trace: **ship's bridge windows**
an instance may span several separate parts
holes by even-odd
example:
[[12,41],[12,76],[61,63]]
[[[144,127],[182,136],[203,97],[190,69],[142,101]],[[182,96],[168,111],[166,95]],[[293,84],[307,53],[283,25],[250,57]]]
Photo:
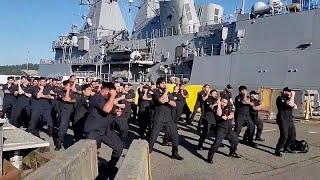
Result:
[[219,18],[217,17],[219,16],[214,16],[214,22],[217,23],[218,23]]
[[190,7],[189,3],[187,3],[184,5],[187,17],[187,18],[189,21],[192,20],[192,16],[190,11]]
[[215,11],[214,15],[215,13],[215,15],[219,15],[219,9],[216,8]]

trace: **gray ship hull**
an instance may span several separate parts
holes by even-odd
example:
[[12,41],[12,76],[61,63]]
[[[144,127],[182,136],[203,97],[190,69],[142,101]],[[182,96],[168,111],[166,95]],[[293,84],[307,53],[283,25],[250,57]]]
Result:
[[239,51],[228,55],[224,55],[195,57],[193,64],[190,84],[201,84],[208,83],[215,86],[221,87],[228,83],[238,86],[244,84],[250,87],[262,87],[281,88],[285,86],[289,86],[296,89],[320,89],[320,81],[318,80],[320,63],[319,59],[320,55],[320,10],[313,10],[294,13],[242,21],[236,23],[236,29],[245,29],[245,36],[241,43]]

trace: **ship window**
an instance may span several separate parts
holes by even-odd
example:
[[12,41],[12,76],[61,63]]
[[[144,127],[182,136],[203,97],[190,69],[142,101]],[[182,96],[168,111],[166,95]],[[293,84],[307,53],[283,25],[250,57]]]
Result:
[[189,12],[185,15],[187,15],[187,18],[189,21],[193,19],[192,18],[191,12]]
[[186,12],[190,12],[190,7],[188,2],[187,4],[186,2],[185,7]]
[[215,9],[215,15],[219,15],[219,9]]
[[214,22],[218,23],[218,16],[214,16]]

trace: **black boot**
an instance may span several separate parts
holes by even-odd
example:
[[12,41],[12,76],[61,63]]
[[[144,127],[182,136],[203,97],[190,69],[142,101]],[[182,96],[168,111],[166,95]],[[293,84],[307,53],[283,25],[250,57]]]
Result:
[[197,147],[197,150],[201,151],[202,149],[203,151],[203,145],[199,143]]
[[40,138],[40,135],[38,130],[31,130],[27,129],[26,131],[39,138]]
[[47,135],[50,137],[54,136],[53,135],[53,128],[48,127],[50,128],[47,129]]
[[53,150],[58,151],[62,148],[62,143],[60,142],[56,142],[55,145],[56,143],[55,148],[55,149]]
[[180,160],[184,160],[184,158],[179,155],[178,152],[178,148],[173,148],[172,153],[171,159],[172,158],[173,159]]
[[283,151],[283,152],[288,153],[296,153],[296,151],[291,149],[290,147],[285,147]]
[[165,136],[163,139],[162,145],[165,146],[170,146],[169,139],[169,138]]
[[213,164],[213,153],[208,153],[208,155],[207,162],[211,164]]
[[281,150],[276,150],[275,152],[275,156],[280,157],[282,157],[282,155],[280,151]]
[[231,149],[229,155],[229,157],[236,158],[241,158],[241,156],[235,152],[236,151]]
[[110,172],[110,173],[115,175],[118,171],[118,167],[117,169],[116,165],[120,158],[112,157],[111,158],[111,159],[108,163],[107,167],[107,171]]
[[256,136],[255,141],[261,141],[262,142],[266,140],[261,138],[261,137],[257,137]]

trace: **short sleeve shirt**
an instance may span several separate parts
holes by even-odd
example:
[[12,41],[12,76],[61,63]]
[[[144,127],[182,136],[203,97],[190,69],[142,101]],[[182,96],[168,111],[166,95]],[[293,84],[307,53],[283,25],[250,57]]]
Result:
[[243,99],[239,94],[235,99],[235,105],[236,111],[234,112],[238,115],[250,115],[250,105],[248,104],[243,103]]
[[277,108],[278,110],[277,119],[280,120],[287,120],[292,119],[293,114],[292,112],[293,108],[287,104],[288,99],[284,98],[286,97],[280,96],[279,96],[276,101]]
[[229,116],[233,111],[234,113],[234,111],[233,107],[229,104],[222,109],[222,114],[219,118],[218,116],[219,121],[218,125],[221,127],[228,129],[230,129],[232,127],[232,123],[231,120],[226,120],[222,119],[222,115],[223,117],[224,115]]
[[[51,107],[50,99],[42,98],[37,98],[37,95],[40,90],[40,88],[38,87],[34,87],[34,91],[32,93],[32,99],[33,97],[32,106],[33,109],[44,110],[50,110],[52,106]],[[43,90],[43,95],[50,95],[50,91],[51,89],[47,86],[45,86]]]
[[95,130],[100,131],[105,131],[108,126],[109,128],[110,122],[110,117],[109,119],[110,114],[103,111],[103,109],[107,101],[101,94],[102,93],[97,93],[90,98],[89,107],[89,111],[88,116],[85,122],[84,128],[84,132],[90,132]]
[[[154,92],[153,99],[155,107],[155,115],[154,120],[157,121],[164,122],[168,122],[173,120],[172,113],[172,109],[171,105],[167,102],[163,104],[159,102],[159,100],[162,96],[163,94],[164,93],[159,90],[155,90]],[[170,93],[168,93],[168,98],[170,101],[174,101],[173,95]]]

